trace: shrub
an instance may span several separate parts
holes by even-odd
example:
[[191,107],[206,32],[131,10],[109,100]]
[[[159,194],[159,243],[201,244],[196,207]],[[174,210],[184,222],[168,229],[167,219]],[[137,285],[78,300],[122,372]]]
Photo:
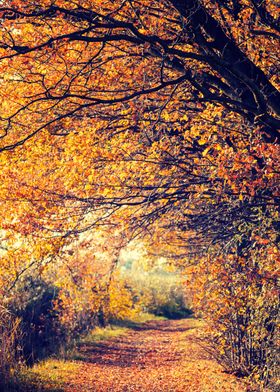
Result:
[[201,260],[200,264],[195,265],[191,274],[194,291],[194,304],[196,309],[202,313],[209,325],[209,334],[207,338],[211,343],[210,350],[227,371],[232,372],[240,376],[249,376],[262,385],[267,385],[276,378],[276,374],[279,370],[279,361],[277,364],[277,349],[279,352],[279,292],[277,288],[277,279],[270,267],[267,259],[263,261],[263,268],[261,257],[241,257],[230,255],[226,258],[218,257],[209,262],[209,260]]
[[65,342],[65,331],[59,322],[58,315],[54,308],[53,302],[58,297],[58,289],[38,278],[27,277],[18,288],[18,294],[15,301],[11,305],[14,312],[21,320],[22,340],[22,349],[23,355],[27,363],[32,363],[37,360],[45,357],[57,351],[60,346]]
[[157,303],[153,310],[154,315],[163,316],[170,319],[178,319],[190,316],[192,312],[186,305],[184,296],[182,291],[178,288],[171,289],[166,298],[162,303]]
[[126,273],[126,278],[133,289],[137,296],[135,296],[138,306],[141,305],[143,310],[149,313],[173,319],[187,317],[192,313],[187,302],[182,283],[181,277],[178,275],[160,270],[148,273],[143,271],[133,271]]
[[22,337],[22,333],[20,328],[21,320],[17,317],[5,307],[2,305],[0,305],[0,377],[0,387],[7,384],[12,377],[15,370],[20,362],[22,353],[20,344]]

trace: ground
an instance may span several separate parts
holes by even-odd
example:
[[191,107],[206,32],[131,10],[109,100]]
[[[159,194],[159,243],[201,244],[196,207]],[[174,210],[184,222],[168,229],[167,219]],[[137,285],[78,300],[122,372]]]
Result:
[[221,366],[206,352],[197,339],[197,334],[201,328],[200,321],[192,319],[179,320],[149,321],[142,325],[136,325],[118,336],[107,340],[95,341],[86,341],[81,343],[76,353],[74,359],[65,361],[57,360],[50,360],[33,368],[33,391],[37,390],[73,392],[175,392],[244,392],[248,390],[244,382],[224,372]]

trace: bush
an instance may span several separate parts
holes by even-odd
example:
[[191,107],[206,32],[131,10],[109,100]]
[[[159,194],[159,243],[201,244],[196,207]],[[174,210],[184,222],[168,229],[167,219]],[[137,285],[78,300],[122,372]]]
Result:
[[162,316],[173,319],[188,317],[192,312],[187,303],[180,275],[160,270],[148,273],[141,271],[126,272],[126,278],[133,290],[136,294],[135,299],[138,304],[142,306],[143,311],[154,314],[158,316]]
[[171,290],[168,296],[164,302],[162,303],[157,303],[155,307],[154,305],[153,313],[158,316],[162,316],[171,319],[178,319],[187,317],[191,315],[192,311],[186,306],[184,297],[183,293],[179,290],[178,289],[176,290]]
[[277,280],[267,258],[263,260],[263,268],[261,257],[240,257],[230,254],[226,259],[219,257],[213,259],[211,263],[206,259],[195,265],[193,272],[189,271],[193,286],[195,290],[194,299],[195,308],[203,315],[208,322],[209,328],[209,335],[207,339],[211,344],[210,350],[227,371],[242,376],[249,376],[261,385],[267,385],[277,378],[277,372],[279,375],[279,363],[277,359],[279,354],[279,291],[277,287]]
[[20,325],[20,319],[13,314],[6,308],[0,304],[0,377],[0,387],[7,384],[12,377],[16,368],[20,362],[22,353],[20,343],[22,336]]
[[43,358],[57,351],[65,340],[65,331],[59,322],[58,315],[54,308],[53,302],[58,297],[58,289],[40,279],[35,279],[28,276],[18,289],[17,299],[11,305],[14,312],[21,320],[22,339],[22,349],[23,355],[27,363],[31,364],[35,361]]

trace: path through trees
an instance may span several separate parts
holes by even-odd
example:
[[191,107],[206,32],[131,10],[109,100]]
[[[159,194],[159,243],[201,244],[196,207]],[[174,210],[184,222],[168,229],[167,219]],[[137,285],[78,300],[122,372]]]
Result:
[[[52,369],[48,368],[46,372],[46,378],[60,381],[60,387],[55,391],[76,392],[107,392],[111,391],[118,392],[130,391],[139,392],[208,392],[212,391],[219,392],[247,392],[246,386],[232,375],[226,374],[220,365],[215,362],[200,345],[197,340],[201,325],[199,321],[192,319],[181,320],[151,321],[136,327],[126,334],[112,340],[89,344],[81,345],[76,360],[69,363],[53,362]],[[48,390],[53,390],[53,385]],[[41,369],[40,374],[44,374]]]

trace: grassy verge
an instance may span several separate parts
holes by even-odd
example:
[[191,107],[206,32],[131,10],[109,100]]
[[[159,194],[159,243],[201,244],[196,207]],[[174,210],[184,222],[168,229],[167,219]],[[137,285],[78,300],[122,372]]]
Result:
[[[77,343],[77,347],[82,344],[93,343],[106,340],[107,341],[118,337],[127,333],[132,329],[136,327],[140,327],[144,323],[155,320],[165,320],[165,318],[157,316],[150,314],[143,313],[132,319],[119,320],[115,321],[111,324],[104,328],[97,327],[84,337],[81,337]],[[71,357],[71,351],[68,355],[66,354],[67,358]]]
[[97,327],[87,335],[86,336],[79,339],[79,344],[93,343],[96,342],[113,339],[122,335],[128,332],[129,328],[123,326],[113,325],[108,325],[107,327],[103,328]]

